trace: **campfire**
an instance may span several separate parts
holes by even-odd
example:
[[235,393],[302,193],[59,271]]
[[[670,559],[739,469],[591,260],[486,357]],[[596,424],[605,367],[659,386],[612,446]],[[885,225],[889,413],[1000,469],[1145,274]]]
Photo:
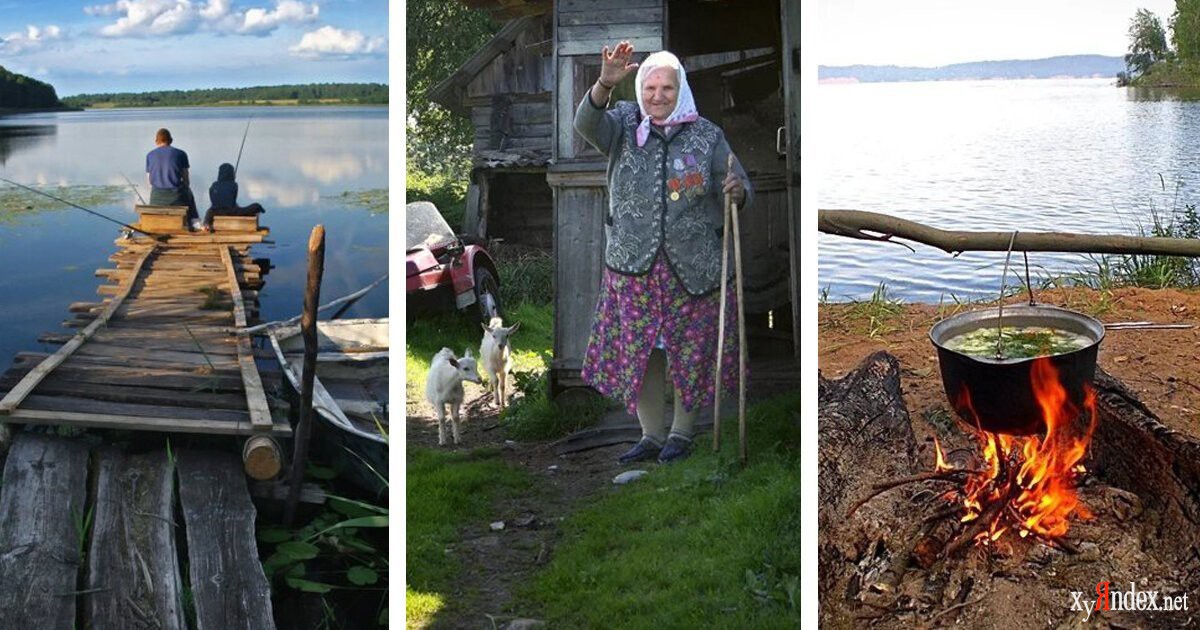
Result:
[[957,517],[959,530],[943,551],[948,557],[969,544],[987,547],[1000,540],[1006,533],[1015,532],[1022,538],[1031,536],[1065,551],[1077,552],[1075,546],[1065,538],[1072,518],[1091,519],[1091,514],[1076,494],[1077,481],[1086,470],[1081,464],[1096,427],[1095,392],[1087,386],[1082,409],[1072,403],[1055,367],[1047,358],[1033,361],[1030,386],[1041,410],[1045,433],[1039,436],[1017,436],[983,430],[973,406],[969,389],[964,383],[953,405],[965,421],[975,426],[972,432],[980,446],[977,454],[965,453],[959,466],[948,462],[939,442],[934,438],[935,462],[932,471],[877,484],[872,493],[851,508],[848,517],[869,500],[890,489],[909,484],[930,481],[950,482],[958,485],[940,495],[950,505],[926,517],[927,528],[921,532],[927,537],[937,521]]
[[[983,431],[972,406],[969,389],[963,385],[955,405],[976,426],[975,435],[981,447],[983,467],[978,470],[962,470],[948,465],[935,438],[935,471],[951,475],[966,474],[962,489],[949,491],[945,498],[963,507],[961,522],[971,524],[963,538],[984,546],[996,541],[1008,531],[1016,531],[1022,537],[1033,535],[1053,544],[1071,548],[1065,538],[1073,515],[1086,519],[1092,516],[1076,494],[1077,478],[1087,471],[1079,463],[1085,455],[1096,426],[1095,392],[1090,386],[1086,386],[1083,410],[1072,405],[1053,365],[1046,357],[1033,361],[1030,384],[1041,409],[1046,431],[1043,436],[1013,436]],[[1086,429],[1079,429],[1081,415],[1086,418]]]
[[[959,623],[988,628],[1077,623],[1086,613],[1073,602],[1107,583],[1157,590],[1163,598],[1200,590],[1200,494],[1200,441],[1167,429],[1122,384],[1100,371],[1080,390],[1052,360],[1034,360],[1025,379],[1005,381],[1004,388],[1032,394],[1035,419],[998,417],[995,394],[981,390],[998,382],[948,386],[944,406],[922,407],[920,419],[910,417],[902,395],[900,363],[885,353],[876,353],[840,380],[820,380],[819,511],[821,623],[845,627],[867,623],[890,628]],[[1114,610],[1097,611],[1107,622],[1126,627],[1176,626],[1189,620],[1195,611],[1144,613]],[[997,426],[1035,426],[1037,431],[1007,432]]]

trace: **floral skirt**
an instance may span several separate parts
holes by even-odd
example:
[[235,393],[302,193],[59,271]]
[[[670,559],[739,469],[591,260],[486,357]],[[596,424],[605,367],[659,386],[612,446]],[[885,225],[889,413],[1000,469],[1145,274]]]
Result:
[[[684,408],[691,411],[713,403],[715,388],[715,364],[718,336],[719,291],[698,297],[688,294],[660,250],[648,274],[640,276],[623,275],[606,268],[603,273],[600,297],[582,369],[583,380],[603,394],[622,401],[631,414],[636,413],[637,398],[650,354],[660,343],[666,353],[671,382],[681,395]],[[727,286],[725,340],[723,358],[722,381],[726,391],[734,391],[738,383],[738,351],[736,294],[732,279]]]

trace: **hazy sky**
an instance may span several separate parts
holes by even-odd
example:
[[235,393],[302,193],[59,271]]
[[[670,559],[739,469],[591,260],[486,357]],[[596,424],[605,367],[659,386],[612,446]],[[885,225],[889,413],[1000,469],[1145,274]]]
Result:
[[388,82],[388,0],[196,0],[26,1],[0,0],[0,66],[53,84],[61,97],[81,93],[182,89],[320,82]]
[[1165,28],[1175,7],[1175,0],[1014,0],[1002,2],[984,2],[980,0],[818,0],[817,19],[811,30],[818,40],[810,45],[819,65],[849,65],[853,64],[935,66],[968,61],[1039,58],[1071,54],[1123,55],[1128,49],[1128,24],[1138,8],[1146,8],[1159,16]]

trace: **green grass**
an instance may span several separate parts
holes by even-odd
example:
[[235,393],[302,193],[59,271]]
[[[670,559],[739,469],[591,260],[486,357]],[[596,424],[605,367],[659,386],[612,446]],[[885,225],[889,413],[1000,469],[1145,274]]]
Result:
[[523,472],[507,465],[495,449],[479,449],[464,453],[452,453],[422,448],[408,448],[406,486],[406,538],[407,560],[406,613],[409,626],[425,624],[443,607],[454,587],[453,578],[463,570],[445,550],[446,546],[458,542],[461,528],[469,523],[487,521],[491,515],[490,506],[505,495],[529,490],[529,480]]
[[799,406],[799,395],[786,395],[755,406],[748,413],[751,464],[743,470],[736,464],[736,422],[725,424],[722,453],[712,454],[707,439],[701,439],[693,456],[672,466],[650,466],[651,474],[604,497],[565,520],[563,537],[550,564],[519,592],[517,608],[524,615],[546,619],[552,627],[593,628],[727,627],[752,628],[799,628],[800,510],[799,427],[794,418]]
[[874,291],[870,299],[865,301],[855,301],[847,311],[847,317],[857,322],[864,328],[863,332],[871,339],[893,331],[895,320],[903,314],[904,309],[902,300],[890,297],[885,283],[881,283]]

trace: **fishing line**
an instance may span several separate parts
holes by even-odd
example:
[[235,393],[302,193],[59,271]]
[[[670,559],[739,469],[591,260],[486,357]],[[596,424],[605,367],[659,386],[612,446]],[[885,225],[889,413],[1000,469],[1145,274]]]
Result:
[[236,179],[236,177],[239,165],[240,165],[240,160],[252,119],[252,114],[248,119],[239,150],[236,162],[235,163],[234,175]]
[[145,200],[140,193],[137,187],[122,173],[121,175],[133,190],[137,196],[142,205],[147,205]]
[[131,230],[159,240],[166,239],[165,235],[154,234],[140,229],[69,201],[50,194],[5,178],[0,177],[0,181],[2,181],[17,187],[52,199],[114,223]]

